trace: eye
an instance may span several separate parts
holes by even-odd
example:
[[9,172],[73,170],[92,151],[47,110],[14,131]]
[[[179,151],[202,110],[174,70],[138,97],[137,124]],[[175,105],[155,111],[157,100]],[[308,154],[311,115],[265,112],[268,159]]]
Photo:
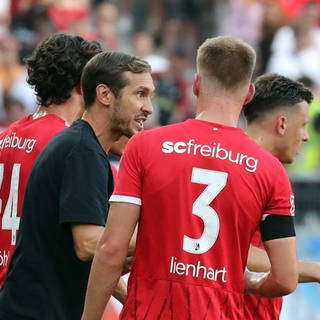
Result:
[[145,96],[145,92],[143,91],[138,91],[137,94],[138,97],[140,98]]

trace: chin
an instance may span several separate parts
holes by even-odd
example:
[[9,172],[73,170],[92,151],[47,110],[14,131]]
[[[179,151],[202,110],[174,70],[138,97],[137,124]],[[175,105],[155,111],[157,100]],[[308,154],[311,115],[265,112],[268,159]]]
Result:
[[288,158],[287,160],[286,158],[284,162],[283,160],[283,163],[288,164],[292,164],[294,162],[294,158]]
[[123,133],[123,135],[127,137],[129,139],[134,135],[140,131],[137,130],[129,130]]
[[130,130],[135,133],[139,132],[143,130],[143,127],[139,127],[141,126],[137,127],[133,128],[135,129]]

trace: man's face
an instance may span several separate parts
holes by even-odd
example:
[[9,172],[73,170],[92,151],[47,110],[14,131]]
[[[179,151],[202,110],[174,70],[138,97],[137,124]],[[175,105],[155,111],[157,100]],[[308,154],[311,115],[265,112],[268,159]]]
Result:
[[309,139],[307,131],[308,115],[308,109],[309,107],[306,101],[298,103],[296,107],[290,113],[288,117],[287,128],[283,137],[282,154],[280,160],[284,163],[292,163],[297,154],[299,153],[302,143],[307,141]]
[[129,138],[136,133],[143,129],[143,124],[147,119],[147,118],[153,111],[151,100],[154,94],[155,89],[152,78],[150,73],[138,73],[126,72],[125,75],[128,80],[128,84],[122,89],[120,94],[115,103],[113,117],[113,130]]

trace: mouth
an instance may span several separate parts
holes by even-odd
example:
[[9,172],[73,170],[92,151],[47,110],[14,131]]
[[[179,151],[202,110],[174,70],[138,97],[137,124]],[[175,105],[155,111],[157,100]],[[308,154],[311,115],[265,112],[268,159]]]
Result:
[[144,125],[143,127],[144,122],[148,119],[144,117],[145,118],[139,118],[135,119],[135,121],[138,125],[140,130],[143,130]]

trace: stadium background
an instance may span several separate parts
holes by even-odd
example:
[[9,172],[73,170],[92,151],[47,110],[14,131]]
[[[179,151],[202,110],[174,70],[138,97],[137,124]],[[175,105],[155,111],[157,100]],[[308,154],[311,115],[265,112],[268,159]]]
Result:
[[[13,121],[36,110],[36,101],[33,91],[25,82],[26,73],[23,61],[32,51],[38,42],[51,33],[59,31],[77,34],[100,41],[107,50],[122,50],[142,56],[149,61],[152,67],[158,95],[154,101],[155,112],[147,124],[148,128],[182,120],[193,116],[193,101],[191,85],[195,68],[194,63],[196,48],[205,38],[221,34],[232,34],[250,43],[257,51],[258,61],[254,76],[271,71],[276,72],[302,81],[312,89],[316,97],[311,107],[309,129],[310,141],[304,145],[295,164],[287,167],[293,184],[296,200],[296,216],[298,240],[298,251],[300,258],[320,261],[320,70],[320,50],[319,1],[297,0],[117,0],[0,0],[0,130]],[[295,292],[285,298],[281,320],[320,320],[320,306],[318,302],[320,295],[319,284],[300,284]],[[117,319],[119,304],[109,305],[105,320]]]

